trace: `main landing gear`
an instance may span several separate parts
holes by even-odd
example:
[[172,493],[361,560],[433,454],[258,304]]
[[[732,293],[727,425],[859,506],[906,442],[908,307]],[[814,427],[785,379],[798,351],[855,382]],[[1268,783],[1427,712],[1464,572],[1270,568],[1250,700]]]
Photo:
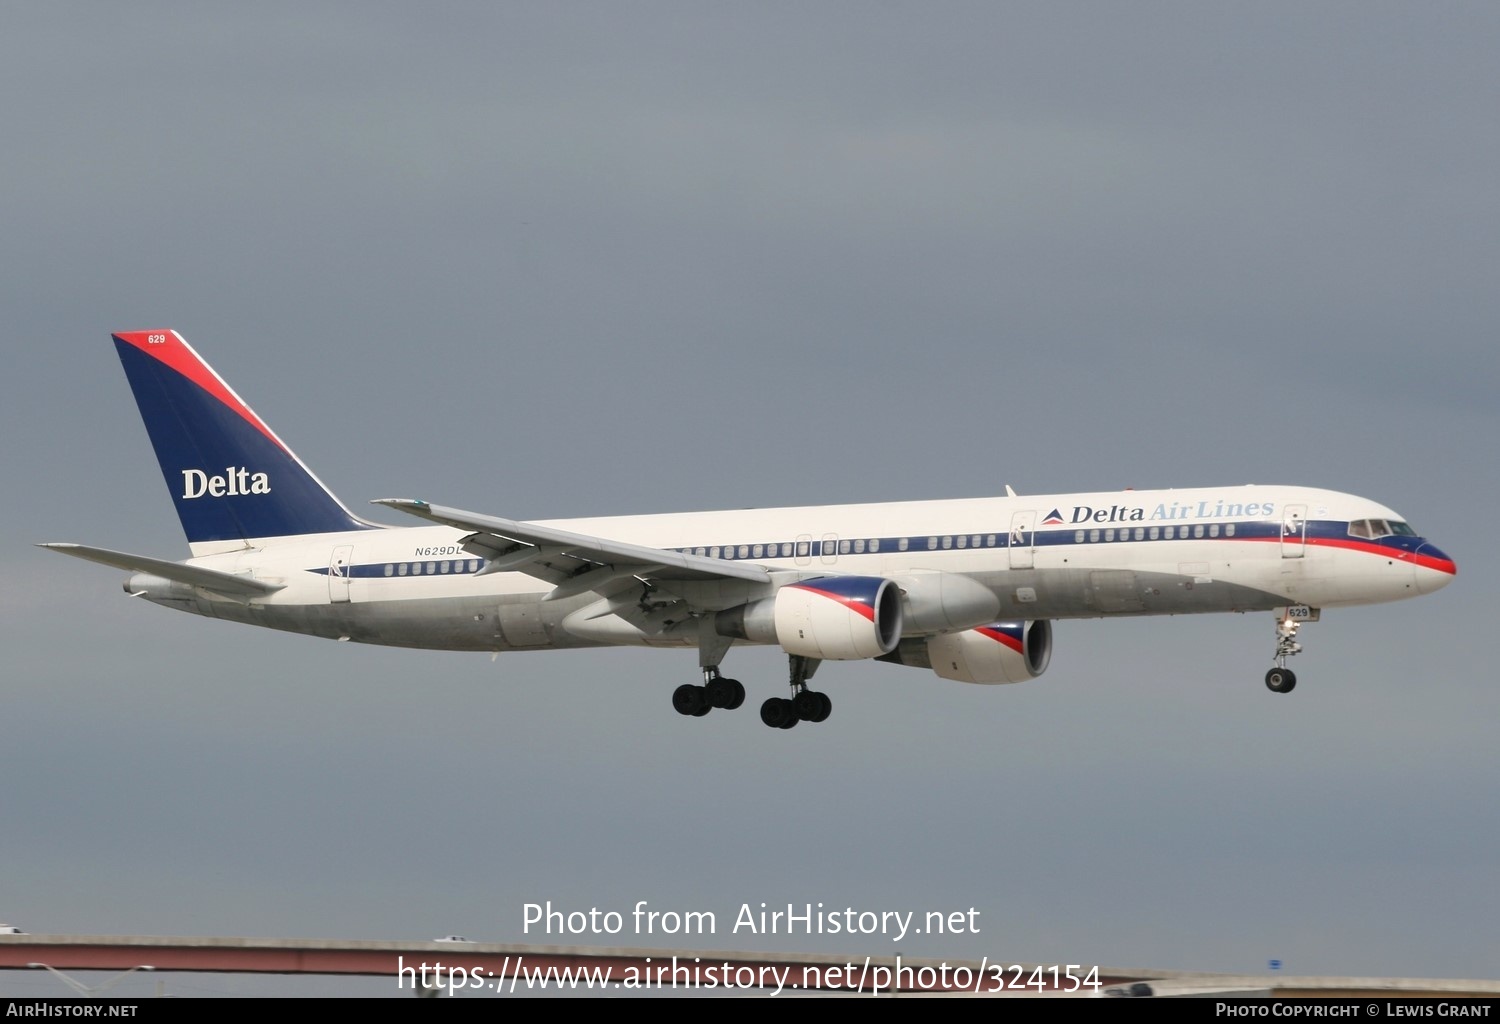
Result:
[[739,681],[721,676],[716,666],[704,669],[705,681],[703,685],[683,684],[674,691],[672,701],[675,710],[680,714],[693,717],[702,717],[715,708],[733,710],[742,705],[746,696],[745,688]]
[[764,702],[760,712],[763,723],[772,728],[790,729],[800,721],[819,722],[825,721],[831,712],[831,700],[826,694],[808,689],[806,683],[820,665],[820,660],[798,655],[790,655],[790,685],[793,691],[792,698],[771,697]]
[[1266,685],[1272,692],[1287,693],[1293,690],[1296,684],[1296,674],[1285,666],[1287,658],[1301,652],[1301,646],[1295,639],[1299,629],[1299,622],[1289,617],[1277,619],[1276,632],[1277,645],[1274,658],[1276,665],[1266,673],[1265,680]]
[[[806,685],[820,663],[818,659],[794,655],[790,657],[790,685],[794,694],[789,698],[772,697],[763,703],[760,714],[762,721],[771,728],[790,729],[800,721],[819,722],[826,720],[831,712],[831,699],[825,694],[809,689]],[[723,677],[715,664],[703,668],[705,682],[701,685],[683,684],[674,691],[672,698],[673,707],[681,716],[702,717],[715,708],[732,710],[741,706],[747,694],[740,681]]]

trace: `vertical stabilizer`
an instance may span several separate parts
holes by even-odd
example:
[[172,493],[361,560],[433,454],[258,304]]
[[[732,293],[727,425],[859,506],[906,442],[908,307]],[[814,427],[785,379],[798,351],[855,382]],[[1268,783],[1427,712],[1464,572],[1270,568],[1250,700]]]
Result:
[[116,333],[113,338],[188,541],[193,545],[230,541],[375,528],[351,514],[302,462],[174,330]]

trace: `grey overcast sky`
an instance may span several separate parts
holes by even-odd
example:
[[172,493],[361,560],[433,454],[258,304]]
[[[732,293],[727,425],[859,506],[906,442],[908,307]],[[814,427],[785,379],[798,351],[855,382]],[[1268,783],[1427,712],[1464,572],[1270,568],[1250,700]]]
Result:
[[[1259,972],[1275,957],[1292,973],[1495,978],[1500,957],[1495,670],[1482,645],[1496,623],[1495,509],[1500,317],[1500,7],[1489,3],[334,3],[188,4],[8,4],[0,37],[0,296],[11,330],[0,436],[9,499],[0,508],[4,667],[0,688],[0,918],[36,933],[293,936],[680,945],[681,936],[554,936],[523,929],[523,905],[713,911],[719,928],[688,946]],[[817,679],[836,709],[822,726],[773,734],[754,708],[785,685],[782,656],[737,648],[725,664],[751,691],[746,710],[689,721],[671,712],[671,689],[697,677],[694,654],[625,650],[490,657],[342,645],[174,614],[122,595],[121,574],[35,549],[35,541],[78,541],[176,559],[187,552],[108,333],[158,327],[178,329],[348,504],[403,495],[519,519],[698,509],[1259,482],[1329,486],[1390,504],[1459,562],[1455,584],[1416,602],[1332,612],[1304,631],[1295,695],[1267,693],[1271,615],[1061,622],[1048,674],[1017,687],[969,687],[883,664],[826,664]],[[741,904],[979,911],[977,934],[890,938],[732,933]],[[8,975],[0,994],[56,991],[34,976]],[[194,978],[190,995],[237,984]]]

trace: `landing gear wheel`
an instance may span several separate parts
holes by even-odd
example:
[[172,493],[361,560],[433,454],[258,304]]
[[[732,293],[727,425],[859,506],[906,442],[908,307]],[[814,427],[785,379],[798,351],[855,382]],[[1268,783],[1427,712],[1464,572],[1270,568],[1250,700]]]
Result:
[[784,729],[794,727],[798,719],[791,700],[784,698],[771,697],[762,704],[760,714],[763,723],[769,727]]
[[732,698],[729,703],[722,706],[727,710],[732,710],[736,709],[742,705],[746,698],[746,692],[745,688],[741,682],[737,680],[728,680],[732,683],[734,691]]
[[831,699],[825,693],[819,692],[817,694],[820,706],[818,712],[809,720],[815,723],[819,723],[827,719],[831,713]]
[[693,717],[700,717],[708,712],[712,706],[709,702],[705,687],[692,684],[683,684],[676,689],[672,696],[672,703],[675,710],[681,715]]
[[1287,668],[1275,667],[1268,671],[1265,677],[1266,686],[1273,692],[1280,693],[1292,692],[1296,684],[1296,674]]
[[817,715],[822,709],[822,694],[815,691],[803,689],[790,700],[793,710],[800,720],[817,721]]
[[715,676],[705,686],[708,704],[712,707],[731,710],[740,706],[745,698],[745,689],[738,680]]

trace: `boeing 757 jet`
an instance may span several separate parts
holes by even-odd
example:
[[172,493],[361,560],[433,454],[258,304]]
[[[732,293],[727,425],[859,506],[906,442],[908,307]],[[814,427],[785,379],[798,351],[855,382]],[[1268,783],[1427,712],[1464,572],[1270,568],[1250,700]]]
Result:
[[1275,646],[1265,686],[1284,694],[1297,684],[1286,660],[1299,651],[1298,628],[1327,609],[1417,597],[1448,585],[1456,564],[1395,511],[1363,497],[1310,487],[1265,485],[1022,496],[859,504],[522,522],[401,497],[374,502],[423,521],[408,527],[384,526],[351,513],[178,333],[164,330],[118,333],[113,338],[189,544],[190,559],[174,561],[61,542],[44,547],[131,572],[124,591],[160,605],[201,615],[344,641],[417,648],[493,652],[625,645],[697,649],[702,680],[676,686],[671,705],[686,717],[740,707],[747,689],[720,669],[735,644],[775,645],[788,655],[790,693],[763,701],[762,722],[783,729],[828,718],[832,701],[807,685],[824,660],[878,660],[977,685],[1036,679],[1049,667],[1055,619],[1221,612],[1274,612]]

